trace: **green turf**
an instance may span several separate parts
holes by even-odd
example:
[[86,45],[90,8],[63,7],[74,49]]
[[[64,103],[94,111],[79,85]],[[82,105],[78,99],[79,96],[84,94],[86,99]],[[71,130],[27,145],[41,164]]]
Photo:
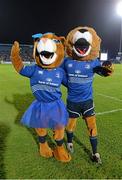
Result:
[[[97,165],[90,160],[89,156],[91,149],[88,138],[85,124],[83,120],[79,119],[74,139],[74,143],[75,151],[73,155],[70,163],[64,164],[57,161],[53,158],[47,159],[39,156],[38,151],[38,147],[35,133],[32,129],[28,129],[20,125],[20,120],[24,112],[31,103],[34,98],[31,92],[28,79],[21,76],[16,73],[14,69],[11,65],[0,65],[0,178],[3,179],[31,179],[73,179],[94,178],[100,179],[111,178],[113,179],[118,178],[122,178],[122,110],[105,114],[97,114],[97,121],[99,136],[99,152],[101,153],[103,164],[100,166]],[[115,72],[113,76],[107,78],[101,77],[96,75],[94,83],[94,97],[96,108],[96,112],[102,112],[109,111],[117,109],[122,109],[122,65],[115,65]],[[66,94],[66,89],[62,87],[63,95],[63,99],[65,102]],[[51,134],[53,134],[49,130],[49,136],[48,138],[52,146]]]

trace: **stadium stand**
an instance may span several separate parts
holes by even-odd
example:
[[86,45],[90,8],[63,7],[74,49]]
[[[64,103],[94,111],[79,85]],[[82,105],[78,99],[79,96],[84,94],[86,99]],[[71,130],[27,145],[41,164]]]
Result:
[[[34,60],[32,56],[33,49],[33,45],[20,44],[20,47],[21,51],[20,49],[21,55],[22,57],[24,62],[27,63],[34,63]],[[10,64],[11,62],[10,57],[10,53],[12,45],[13,44],[0,44],[0,65],[1,63],[6,64]],[[120,56],[118,54],[117,57],[113,59],[110,59],[111,62],[115,64],[122,64],[122,58],[118,57]]]
[[[10,57],[10,53],[12,45],[13,44],[0,44],[0,63],[4,63],[7,64],[11,63]],[[32,55],[33,47],[33,45],[29,45],[21,44],[20,47],[20,52],[23,59],[25,63],[29,63],[34,62]]]

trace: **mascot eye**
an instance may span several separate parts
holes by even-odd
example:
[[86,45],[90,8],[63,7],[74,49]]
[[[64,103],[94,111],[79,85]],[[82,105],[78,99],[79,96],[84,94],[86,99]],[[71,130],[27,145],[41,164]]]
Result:
[[54,39],[52,40],[56,43],[60,43],[61,41],[57,39]]
[[86,33],[83,33],[83,37],[89,42],[91,43],[92,41],[92,37],[91,33],[87,32],[84,32]]

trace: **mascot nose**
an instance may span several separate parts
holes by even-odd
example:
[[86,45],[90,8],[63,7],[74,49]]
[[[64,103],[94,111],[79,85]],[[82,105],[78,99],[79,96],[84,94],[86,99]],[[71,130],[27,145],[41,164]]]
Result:
[[42,38],[41,41],[45,44],[46,43],[48,39],[46,38]]
[[56,52],[56,48],[57,50],[55,42],[53,40],[46,38],[41,38],[37,46],[37,48],[38,52],[43,51]]

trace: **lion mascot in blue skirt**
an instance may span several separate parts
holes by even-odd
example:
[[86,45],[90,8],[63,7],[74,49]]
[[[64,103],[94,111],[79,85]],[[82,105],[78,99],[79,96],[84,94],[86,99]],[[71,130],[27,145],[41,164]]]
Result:
[[[30,84],[32,92],[35,98],[35,100],[30,106],[24,114],[21,121],[25,126],[29,127],[34,128],[37,133],[39,137],[40,151],[40,155],[47,158],[54,156],[58,160],[62,162],[68,162],[71,160],[71,156],[68,153],[64,147],[63,142],[65,125],[66,127],[68,120],[68,114],[65,106],[61,98],[61,93],[60,88],[62,83],[66,84],[65,83],[65,71],[59,67],[64,57],[64,44],[65,38],[57,36],[52,33],[47,33],[43,34],[36,34],[32,36],[34,39],[34,43],[33,56],[36,62],[35,65],[24,66],[23,61],[20,55],[19,43],[16,40],[11,50],[11,57],[12,63],[16,71],[21,75],[30,78]],[[46,140],[47,132],[47,128],[51,128],[54,133],[54,138],[56,143],[56,147],[52,150],[49,146]]]

